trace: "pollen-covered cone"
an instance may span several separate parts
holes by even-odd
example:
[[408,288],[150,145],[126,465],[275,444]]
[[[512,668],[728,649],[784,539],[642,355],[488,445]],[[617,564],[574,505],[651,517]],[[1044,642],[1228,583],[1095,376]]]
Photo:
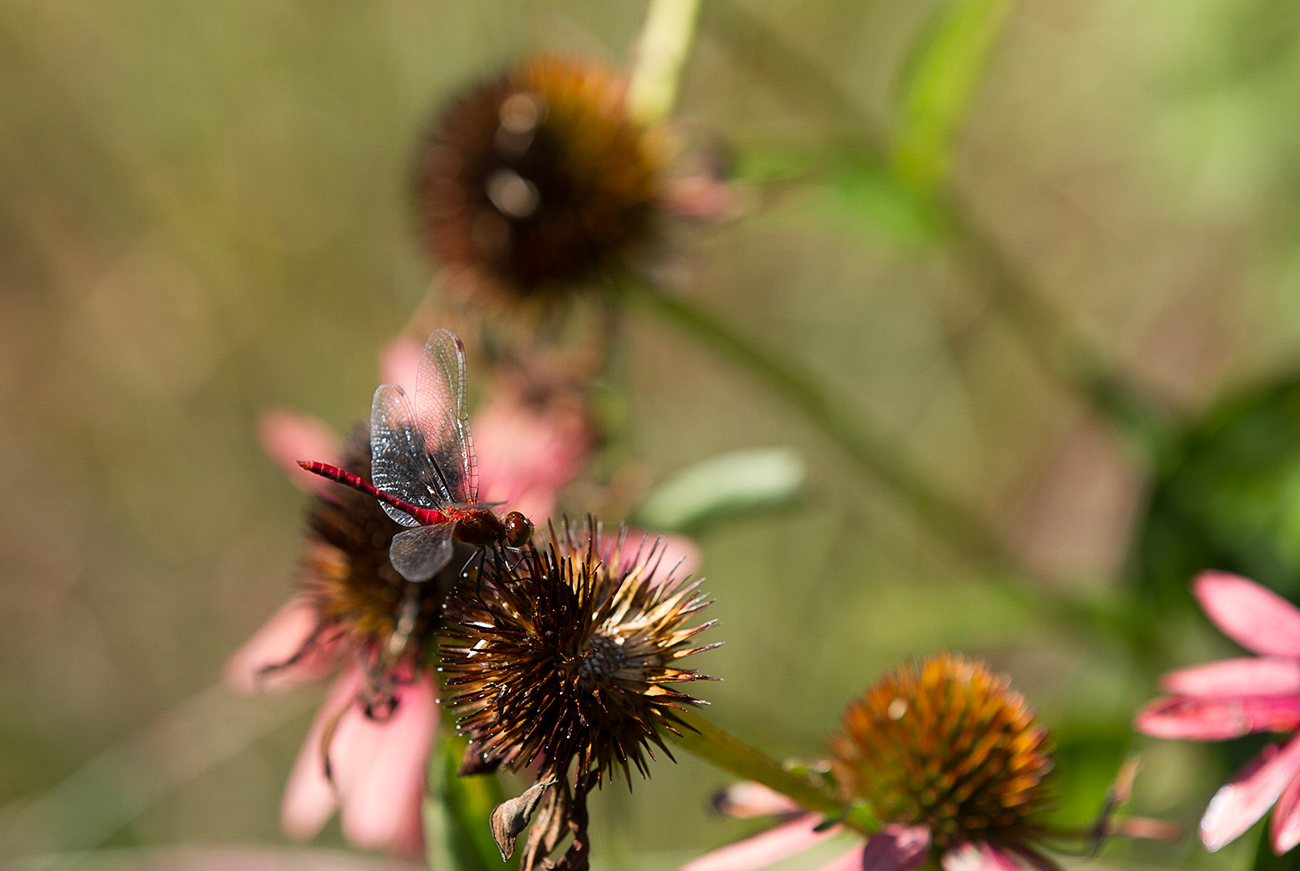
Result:
[[943,654],[916,665],[908,663],[888,674],[845,709],[841,732],[830,740],[833,770],[847,797],[868,801],[880,818],[903,826],[927,826],[933,846],[942,853],[958,843],[980,841],[1022,848],[1031,818],[1048,804],[1044,780],[1052,768],[1050,739],[1021,695],[1010,688],[1009,679],[959,655]]
[[538,56],[472,88],[445,111],[422,150],[415,187],[426,242],[435,259],[449,272],[451,286],[468,298],[490,297],[510,303],[567,292],[601,271],[626,269],[655,237],[663,161],[651,133],[626,115],[624,82],[618,75],[598,64]]
[[647,761],[655,746],[664,747],[660,730],[680,727],[675,711],[698,701],[674,688],[676,684],[702,679],[703,675],[680,666],[681,659],[706,648],[693,646],[693,636],[712,624],[686,626],[688,619],[707,604],[694,583],[686,583],[661,563],[662,547],[658,540],[643,539],[630,545],[621,533],[611,547],[594,525],[582,533],[565,526],[538,547],[529,547],[516,565],[504,566],[489,560],[481,583],[461,585],[448,600],[446,638],[441,650],[447,706],[458,713],[458,728],[475,742],[485,757],[512,768],[539,764],[540,777],[565,778],[572,762],[577,774],[594,773],[599,782],[616,766],[648,773]]

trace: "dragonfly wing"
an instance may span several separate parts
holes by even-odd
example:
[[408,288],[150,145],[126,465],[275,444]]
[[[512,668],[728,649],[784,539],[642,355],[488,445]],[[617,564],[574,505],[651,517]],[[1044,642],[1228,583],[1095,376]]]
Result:
[[449,502],[471,504],[478,502],[477,468],[467,409],[465,361],[464,346],[456,334],[444,327],[431,332],[426,343],[417,374],[415,404],[418,426],[424,438],[429,458],[440,474]]
[[[453,500],[426,451],[426,441],[418,425],[412,405],[402,388],[394,384],[382,384],[375,392],[372,404],[370,427],[371,459],[371,480],[376,488],[421,508],[436,509]],[[418,522],[406,512],[381,502],[386,513],[403,526],[415,526]]]
[[417,583],[429,580],[450,562],[453,554],[452,524],[446,523],[419,527],[401,532],[394,536],[391,543],[389,557],[394,567],[406,580]]

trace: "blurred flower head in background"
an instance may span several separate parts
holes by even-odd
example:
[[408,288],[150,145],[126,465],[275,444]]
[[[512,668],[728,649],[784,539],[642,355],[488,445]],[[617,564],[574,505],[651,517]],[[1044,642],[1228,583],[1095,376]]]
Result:
[[1280,855],[1300,844],[1300,737],[1295,734],[1300,727],[1300,609],[1267,588],[1239,576],[1218,572],[1205,572],[1192,583],[1193,592],[1208,617],[1224,634],[1258,656],[1224,660],[1168,673],[1162,678],[1162,688],[1170,694],[1151,701],[1136,717],[1136,729],[1147,734],[1170,739],[1219,741],[1259,732],[1285,733],[1291,737],[1268,747],[1214,795],[1200,823],[1200,838],[1213,851],[1238,838],[1274,806],[1270,835],[1273,851]]
[[663,160],[653,135],[626,115],[625,83],[615,72],[591,62],[537,56],[468,90],[445,110],[421,152],[415,188],[425,242],[434,259],[449,272],[450,285],[468,299],[494,298],[515,302],[567,294],[600,273],[626,270],[654,239]]
[[[482,585],[459,587],[448,601],[449,618],[441,651],[447,706],[458,714],[458,727],[485,761],[513,768],[533,767],[541,790],[539,820],[524,856],[525,869],[544,858],[571,829],[577,851],[585,851],[586,794],[620,768],[629,780],[632,767],[647,777],[656,746],[668,754],[661,732],[683,728],[675,710],[701,702],[673,688],[674,684],[704,679],[698,672],[680,667],[681,659],[717,645],[692,646],[694,636],[712,624],[684,625],[708,603],[667,558],[665,541],[646,537],[630,543],[625,530],[607,540],[594,520],[581,527],[553,526],[547,543],[529,549],[517,567],[490,566]],[[524,818],[510,835],[510,839],[528,823]]]

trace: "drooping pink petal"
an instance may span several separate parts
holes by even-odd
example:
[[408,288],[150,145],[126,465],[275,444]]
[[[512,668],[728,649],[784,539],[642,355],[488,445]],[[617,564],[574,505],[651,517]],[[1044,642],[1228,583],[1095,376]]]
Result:
[[924,864],[928,856],[931,840],[930,828],[926,826],[912,826],[886,825],[881,831],[869,838],[862,854],[862,871],[909,871]]
[[1158,737],[1183,740],[1222,740],[1260,731],[1289,732],[1300,728],[1300,697],[1270,696],[1174,696],[1157,698],[1140,710],[1135,719],[1135,727],[1138,731]]
[[1240,576],[1219,572],[1204,572],[1194,581],[1193,591],[1206,614],[1226,635],[1247,649],[1262,655],[1295,658],[1300,658],[1300,610],[1288,601],[1265,587]]
[[1200,823],[1201,840],[1209,850],[1215,851],[1238,837],[1263,816],[1293,779],[1300,775],[1300,739],[1294,738],[1280,748],[1276,745],[1272,745],[1225,786],[1218,791],[1212,799]]
[[[224,671],[225,682],[234,690],[244,693],[268,690],[279,690],[324,677],[337,664],[338,646],[335,641],[318,638],[305,648],[319,624],[319,612],[305,599],[297,595],[266,622],[227,662]],[[296,655],[297,660],[286,666]]]
[[838,830],[833,828],[826,831],[814,831],[822,819],[815,815],[805,815],[790,821],[752,837],[715,850],[687,863],[678,871],[751,871],[769,866],[783,859],[808,849]]
[[1167,692],[1201,696],[1282,695],[1300,695],[1300,660],[1263,657],[1244,657],[1216,662],[1170,672],[1162,677],[1161,686]]
[[1023,867],[1011,852],[1000,848],[986,842],[966,842],[953,847],[940,858],[943,871],[1024,871]]
[[326,425],[314,417],[287,410],[273,410],[263,413],[259,423],[259,436],[263,451],[283,469],[295,485],[309,492],[320,492],[329,484],[326,479],[306,471],[297,465],[299,460],[313,460],[338,465],[341,454],[341,443],[336,434]]
[[1271,821],[1271,834],[1273,850],[1278,856],[1288,852],[1300,843],[1300,777],[1295,777],[1287,786],[1275,805]]
[[[281,806],[281,822],[283,830],[292,838],[304,840],[315,836],[333,814],[337,806],[337,796],[334,785],[326,778],[323,765],[322,740],[325,730],[347,706],[349,711],[356,708],[354,702],[364,679],[362,671],[355,666],[347,668],[336,681],[328,697],[319,710],[300,751],[287,783]],[[331,755],[336,751],[331,744]]]
[[485,501],[505,503],[506,507],[520,511],[538,523],[553,515],[558,493],[576,476],[588,459],[595,440],[588,418],[581,406],[557,400],[545,405],[531,405],[513,391],[503,391],[475,414],[473,426],[480,478],[480,495]]
[[[396,692],[397,707],[387,720],[376,721],[360,716],[346,724],[351,731],[350,740],[371,745],[369,752],[346,758],[341,755],[336,762],[343,832],[349,841],[359,846],[396,850],[403,840],[404,830],[413,816],[418,819],[422,800],[428,759],[437,726],[437,709],[432,677],[426,676],[412,684],[398,688]],[[364,760],[365,769],[354,771],[349,769],[354,759],[359,763]],[[419,854],[416,846],[409,854]]]
[[718,812],[730,817],[739,819],[795,813],[801,809],[799,805],[787,796],[755,781],[742,781],[730,785],[715,798],[714,805]]

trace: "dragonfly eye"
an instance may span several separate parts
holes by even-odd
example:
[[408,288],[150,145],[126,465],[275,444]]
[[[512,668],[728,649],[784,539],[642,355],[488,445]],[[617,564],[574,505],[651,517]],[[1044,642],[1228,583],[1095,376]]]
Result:
[[534,528],[532,522],[520,512],[512,511],[507,514],[504,519],[506,543],[511,547],[516,548],[523,547],[531,540]]

